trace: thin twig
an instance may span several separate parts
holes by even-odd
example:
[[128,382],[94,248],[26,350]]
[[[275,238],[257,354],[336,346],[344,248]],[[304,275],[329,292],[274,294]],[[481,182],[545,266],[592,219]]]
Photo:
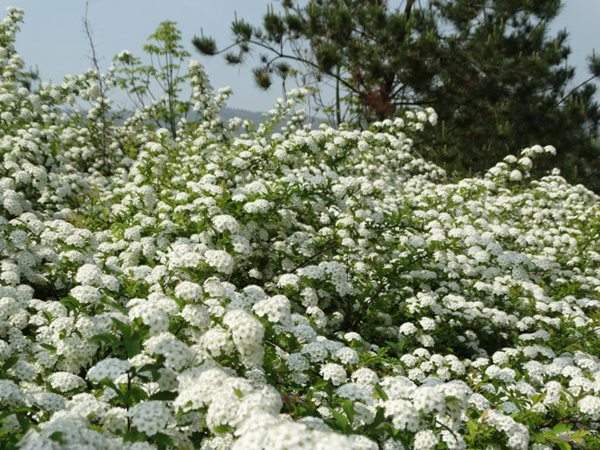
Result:
[[106,89],[102,75],[94,41],[88,16],[89,8],[89,0],[86,0],[85,7],[85,14],[83,20],[84,31],[87,37],[91,53],[91,62],[96,74],[96,78],[101,106],[100,119],[102,130],[100,134],[100,143],[102,155],[102,169],[106,170],[108,165],[107,157],[108,159],[108,138],[107,134],[108,124],[108,120],[106,116],[106,110],[108,103],[106,95]]
[[565,100],[573,94],[582,87],[598,77],[598,75],[593,75],[572,89],[564,96],[559,100],[558,105],[562,104]]

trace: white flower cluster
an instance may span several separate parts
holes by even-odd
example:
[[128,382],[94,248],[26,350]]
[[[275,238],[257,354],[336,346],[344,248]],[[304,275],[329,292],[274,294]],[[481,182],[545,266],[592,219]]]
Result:
[[[218,114],[230,90],[212,91],[201,66],[193,62],[186,73],[200,122],[179,121],[175,140],[150,117],[159,107],[142,109],[124,122],[106,121],[106,146],[97,139],[103,104],[97,93],[97,73],[67,77],[62,85],[43,84],[37,89],[25,89],[26,72],[14,44],[22,13],[11,8],[0,26],[0,447],[32,449],[291,449],[312,448],[334,449],[600,448],[600,200],[582,186],[570,186],[556,171],[533,180],[535,162],[556,149],[536,145],[505,158],[482,176],[449,183],[442,169],[417,156],[413,137],[438,121],[434,110],[411,110],[362,130],[305,127],[303,113],[294,111],[304,92],[296,91],[280,101],[256,129],[236,119],[223,124]],[[81,101],[89,103],[89,115],[71,112]],[[116,62],[129,65],[135,56],[123,51]]]

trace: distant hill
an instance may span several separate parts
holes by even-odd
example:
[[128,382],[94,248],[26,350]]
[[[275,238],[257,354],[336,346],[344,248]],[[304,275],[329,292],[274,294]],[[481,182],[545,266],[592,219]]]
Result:
[[[246,119],[252,121],[256,123],[260,123],[264,118],[264,112],[259,112],[236,108],[225,107],[221,112],[221,116],[225,121],[234,117],[238,117],[242,119]],[[321,117],[312,117],[310,121],[313,128],[317,128],[319,124],[326,121],[326,119]]]
[[[221,112],[221,118],[224,120],[228,120],[235,117],[248,120],[258,124],[264,120],[265,112],[252,111],[238,108],[224,107]],[[312,128],[317,128],[319,124],[326,121],[326,119],[321,117],[312,117],[310,121]],[[128,110],[119,111],[120,118],[116,123],[121,123],[133,113]],[[198,118],[198,115],[191,113],[188,117],[189,120],[194,120],[194,118]],[[73,113],[76,111],[69,108],[64,108],[64,112]],[[79,113],[86,117],[87,111],[79,111]]]
[[224,120],[228,120],[232,118],[237,117],[244,119],[250,120],[257,123],[262,121],[265,113],[235,108],[225,107],[221,112],[221,116]]

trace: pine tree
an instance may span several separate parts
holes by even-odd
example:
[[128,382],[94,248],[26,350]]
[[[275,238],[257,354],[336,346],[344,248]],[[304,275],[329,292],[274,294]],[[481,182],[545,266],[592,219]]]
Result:
[[536,144],[553,144],[558,150],[557,159],[546,161],[545,170],[558,164],[565,176],[574,182],[584,181],[596,190],[600,190],[600,149],[598,143],[600,110],[595,98],[596,87],[591,83],[600,73],[600,61],[594,56],[590,57],[591,78],[574,89],[570,89],[576,72],[567,62],[570,50],[567,44],[568,32],[562,31],[555,36],[549,36],[549,25],[559,15],[562,4],[560,0],[519,1],[511,0],[479,1],[446,1],[434,2],[447,31],[441,35],[444,45],[436,81],[418,92],[434,100],[433,106],[439,114],[442,124],[431,137],[430,148],[435,149],[437,158],[446,166],[459,172],[485,170],[490,163],[519,148]]
[[440,123],[422,144],[431,150],[428,156],[456,174],[481,172],[507,154],[537,143],[554,145],[558,150],[558,156],[545,167],[558,166],[571,182],[583,182],[600,192],[600,145],[598,141],[600,107],[595,99],[596,87],[592,82],[600,76],[600,57],[590,56],[590,78],[574,88],[575,70],[566,63],[570,53],[565,30],[551,37],[549,28],[564,3],[560,0],[432,0],[423,4],[414,0],[405,0],[395,7],[385,0],[283,0],[279,9],[269,7],[259,27],[236,17],[232,24],[234,43],[219,51],[213,38],[202,35],[194,38],[193,45],[206,56],[224,53],[228,64],[241,64],[252,50],[259,50],[260,64],[252,70],[258,85],[266,89],[271,86],[273,74],[288,76],[294,71],[321,87],[316,98],[323,98],[323,84],[329,82],[333,88],[332,105],[321,104],[333,117],[333,122],[349,121],[359,125],[375,120],[392,117],[402,110],[414,106],[432,106],[438,113]]

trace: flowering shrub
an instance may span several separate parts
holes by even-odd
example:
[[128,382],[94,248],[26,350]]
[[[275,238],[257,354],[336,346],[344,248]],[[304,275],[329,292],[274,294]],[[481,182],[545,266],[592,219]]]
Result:
[[[436,123],[434,111],[408,111],[397,120],[374,123],[368,130],[305,128],[301,112],[293,112],[301,91],[278,103],[258,128],[237,119],[222,123],[217,114],[230,91],[212,91],[199,64],[191,63],[186,78],[192,86],[192,107],[203,117],[197,123],[181,117],[173,134],[149,119],[157,108],[141,109],[123,123],[103,121],[110,146],[98,145],[94,105],[105,104],[94,89],[98,74],[90,73],[32,91],[23,86],[23,63],[13,48],[21,13],[11,9],[0,26],[0,187],[0,447],[32,449],[296,449],[508,449],[600,448],[600,202],[582,186],[570,186],[557,172],[533,181],[528,171],[554,147],[533,146],[497,164],[481,177],[449,182],[442,170],[418,156],[411,137]],[[84,104],[90,115],[66,112]],[[273,127],[287,119],[279,133]]]

